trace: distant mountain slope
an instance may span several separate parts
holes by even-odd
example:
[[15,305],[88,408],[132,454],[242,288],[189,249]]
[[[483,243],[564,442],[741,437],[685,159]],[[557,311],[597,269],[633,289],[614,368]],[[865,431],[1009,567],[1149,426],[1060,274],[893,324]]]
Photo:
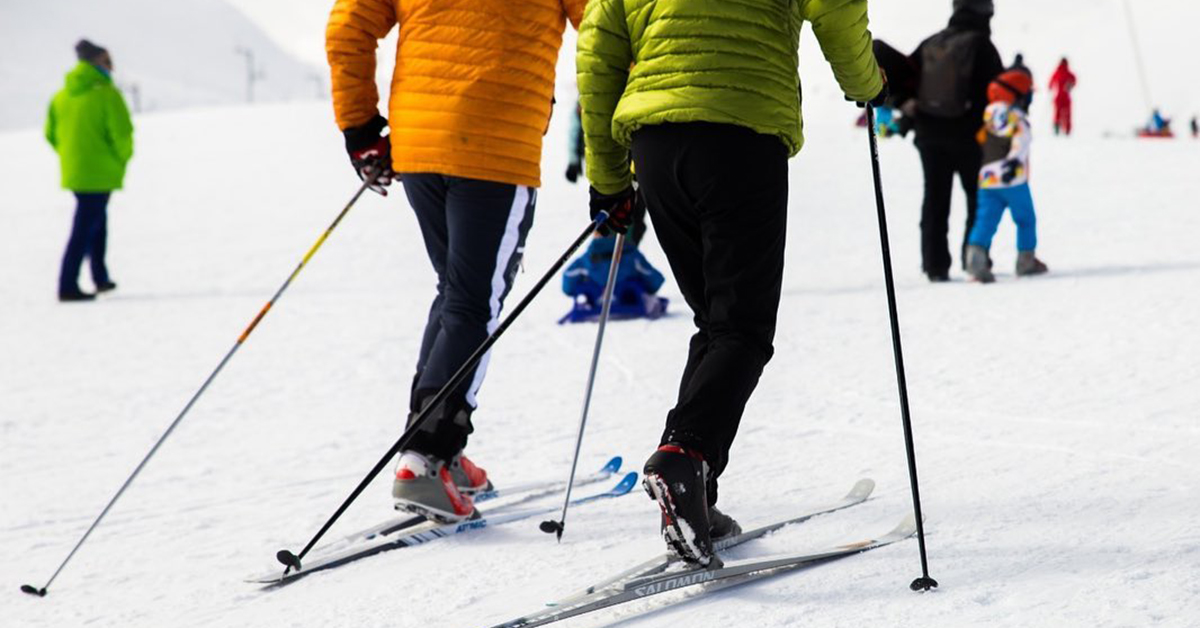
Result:
[[0,129],[40,125],[49,99],[75,61],[73,45],[82,36],[110,49],[116,65],[115,77],[134,107],[135,95],[143,112],[199,105],[243,103],[247,100],[247,61],[236,51],[239,47],[253,51],[256,65],[262,75],[253,88],[255,101],[304,100],[316,98],[325,80],[323,70],[302,62],[280,48],[256,24],[224,0],[104,0],[61,0],[45,1],[3,0],[0,36],[4,52],[0,57],[0,84],[4,84],[4,98],[0,99]]

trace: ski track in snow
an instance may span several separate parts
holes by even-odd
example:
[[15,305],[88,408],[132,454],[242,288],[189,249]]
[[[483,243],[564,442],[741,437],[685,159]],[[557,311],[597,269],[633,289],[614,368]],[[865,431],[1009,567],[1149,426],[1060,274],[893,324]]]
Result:
[[[41,601],[16,592],[21,583],[41,584],[357,186],[325,104],[190,111],[138,118],[138,154],[110,209],[110,266],[120,289],[95,305],[59,305],[52,292],[73,200],[56,188],[57,164],[36,130],[0,134],[0,217],[11,233],[0,257],[0,557],[0,626],[486,626],[508,620],[662,550],[654,504],[642,494],[573,509],[561,545],[526,521],[394,551],[266,592],[239,580],[272,565],[276,549],[299,549],[398,434],[433,280],[416,227],[398,187],[387,199],[368,194],[350,214]],[[915,541],[693,600],[681,591],[567,622],[563,626],[1147,626],[1200,626],[1199,429],[1200,272],[1193,176],[1200,143],[1051,138],[1037,112],[1034,187],[1047,278],[1014,279],[1014,227],[1006,217],[993,246],[999,283],[929,285],[919,271],[920,164],[907,142],[882,143],[884,180],[933,575],[942,588],[919,596],[906,587],[919,574]],[[750,527],[838,497],[859,476],[879,482],[872,501],[737,548],[735,559],[802,550],[882,532],[910,508],[866,141],[807,41],[806,151],[793,163],[787,271],[774,356],[750,404],[722,486],[721,506]],[[470,450],[501,485],[567,474],[595,327],[554,325],[569,304],[553,282],[495,349]],[[670,280],[664,290],[675,315],[656,322],[626,321],[610,326],[581,460],[585,470],[619,453],[634,470],[655,445],[682,367],[691,317]],[[521,276],[508,304],[515,304],[586,221],[586,188],[561,181],[570,60],[565,54],[558,109],[547,142],[543,189]],[[329,533],[329,540],[392,515],[385,472]],[[957,195],[950,242],[960,241],[963,200]],[[665,259],[651,236],[645,252],[665,272]]]

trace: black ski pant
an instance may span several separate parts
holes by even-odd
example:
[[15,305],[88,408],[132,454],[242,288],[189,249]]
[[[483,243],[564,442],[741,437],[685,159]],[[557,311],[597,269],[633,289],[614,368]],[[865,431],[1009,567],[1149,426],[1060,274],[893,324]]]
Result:
[[959,254],[965,253],[966,241],[975,222],[977,203],[978,180],[982,159],[981,148],[973,137],[958,141],[944,140],[918,141],[917,146],[921,158],[925,182],[921,219],[922,267],[927,275],[944,275],[948,273],[952,264],[948,241],[949,221],[954,178],[957,173],[967,200],[967,215],[963,242]]
[[773,342],[783,274],[788,189],[786,148],[780,139],[733,125],[705,123],[647,125],[634,133],[632,151],[640,186],[659,241],[681,292],[693,312],[697,330],[691,341],[675,407],[669,412],[660,444],[673,443],[701,452],[709,466],[708,503],[716,503],[718,477],[727,465],[729,452],[747,402],[773,352]]
[[[503,301],[513,285],[534,215],[536,188],[429,173],[405,173],[401,176],[407,197],[417,217],[427,251],[437,276],[437,288],[424,333],[412,387],[411,410],[415,415],[438,392],[498,325]],[[473,428],[469,419],[491,355],[487,353],[476,368],[451,395],[409,444],[412,449],[447,461],[463,449]]]

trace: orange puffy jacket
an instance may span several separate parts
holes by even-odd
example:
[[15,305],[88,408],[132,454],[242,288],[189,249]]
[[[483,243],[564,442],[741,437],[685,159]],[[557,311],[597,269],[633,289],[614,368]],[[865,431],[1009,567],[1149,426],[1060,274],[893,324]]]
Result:
[[398,172],[429,172],[536,187],[540,185],[541,146],[551,111],[556,64],[567,18],[578,28],[586,0],[336,0],[326,30],[326,52],[331,69],[334,112],[341,130],[365,124],[377,114],[379,96],[375,85],[376,43],[399,24],[399,37],[388,112],[394,169]]

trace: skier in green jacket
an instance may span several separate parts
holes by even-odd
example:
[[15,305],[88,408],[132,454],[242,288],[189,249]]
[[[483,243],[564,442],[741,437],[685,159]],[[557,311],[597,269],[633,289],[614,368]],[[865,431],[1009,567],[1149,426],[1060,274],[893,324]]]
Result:
[[[580,30],[577,63],[592,214],[607,210],[611,229],[626,229],[635,194],[643,195],[657,235],[684,298],[693,311],[697,333],[692,337],[676,405],[668,414],[659,449],[645,462],[645,487],[661,508],[663,538],[684,560],[701,565],[719,565],[712,541],[740,530],[735,520],[715,509],[717,485],[747,401],[772,353],[783,270],[788,192],[788,161],[803,145],[797,48],[803,22],[809,22],[843,92],[853,100],[878,102],[885,94],[885,84],[873,54],[865,0],[740,0],[736,2],[685,0],[590,0]],[[630,174],[630,149],[640,187],[635,193]]]
[[86,40],[81,40],[75,47],[79,62],[66,76],[65,85],[54,97],[50,105],[45,126],[45,137],[59,155],[62,187],[73,192],[78,200],[71,233],[62,261],[58,292],[59,301],[85,301],[94,299],[95,294],[82,291],[78,285],[78,275],[84,258],[89,258],[92,277],[97,293],[110,291],[117,286],[109,276],[105,263],[107,232],[107,205],[112,191],[122,188],[126,165],[133,153],[133,127],[125,101],[111,78],[113,63],[108,51]]

